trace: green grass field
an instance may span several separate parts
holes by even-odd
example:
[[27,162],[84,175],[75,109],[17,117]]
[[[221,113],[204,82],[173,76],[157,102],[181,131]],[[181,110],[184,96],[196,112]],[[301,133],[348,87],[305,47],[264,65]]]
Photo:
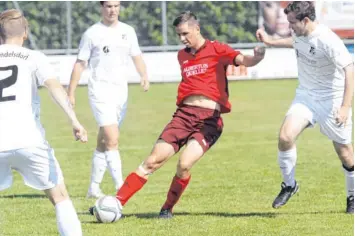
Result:
[[[354,217],[345,213],[345,180],[341,165],[329,140],[320,134],[319,127],[305,131],[298,141],[298,166],[296,174],[300,187],[300,192],[292,198],[288,204],[278,211],[271,207],[271,203],[280,190],[281,177],[277,161],[277,136],[280,125],[291,101],[297,84],[296,80],[276,80],[274,81],[254,81],[230,82],[230,99],[233,105],[233,111],[229,114],[224,115],[224,133],[216,144],[193,169],[191,182],[175,209],[175,217],[171,220],[160,220],[157,216],[175,171],[177,157],[173,158],[151,177],[143,189],[130,200],[124,209],[125,217],[114,224],[98,224],[86,210],[95,202],[85,198],[89,182],[92,152],[95,147],[97,128],[88,103],[86,86],[77,89],[77,112],[78,116],[89,132],[89,143],[81,144],[73,141],[70,127],[65,117],[53,103],[45,90],[41,90],[42,104],[42,121],[46,129],[47,138],[55,151],[62,168],[67,186],[82,223],[84,235],[100,236],[133,235],[260,235],[288,235],[301,236],[305,235],[340,236],[354,235]],[[145,94],[137,84],[129,87],[130,92],[128,112],[122,128],[120,147],[125,175],[134,170],[149,153],[156,139],[175,111],[175,103],[177,84],[153,84],[149,92]],[[58,235],[54,209],[42,192],[35,191],[25,186],[20,176],[16,172],[13,187],[0,193],[0,235]],[[107,171],[101,188],[107,194],[115,194],[114,185]]]

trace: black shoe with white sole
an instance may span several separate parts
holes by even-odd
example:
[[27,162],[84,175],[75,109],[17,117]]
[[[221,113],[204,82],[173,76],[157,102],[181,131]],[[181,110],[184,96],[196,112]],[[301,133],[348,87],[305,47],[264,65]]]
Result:
[[354,196],[350,196],[348,197],[347,198],[347,204],[346,213],[350,214],[354,214]]
[[287,203],[290,198],[296,193],[299,191],[299,186],[295,180],[295,185],[294,187],[290,186],[286,186],[286,185],[283,181],[281,185],[281,190],[277,197],[275,199],[271,206],[274,208],[279,208]]

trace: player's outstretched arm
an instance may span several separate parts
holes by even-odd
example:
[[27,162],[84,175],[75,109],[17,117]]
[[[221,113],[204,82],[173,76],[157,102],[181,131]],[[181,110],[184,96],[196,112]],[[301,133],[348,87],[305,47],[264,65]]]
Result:
[[57,104],[61,107],[68,117],[73,127],[73,132],[76,139],[76,140],[80,140],[82,142],[87,142],[87,133],[86,131],[79,122],[74,111],[71,106],[70,102],[69,102],[67,94],[65,90],[59,82],[59,81],[53,78],[54,79],[47,79],[44,83],[44,84]]
[[293,48],[293,39],[292,37],[277,39],[273,39],[262,29],[258,29],[256,32],[256,36],[259,41],[264,43],[266,46],[275,47],[289,48]]
[[73,69],[71,76],[71,78],[68,90],[68,95],[70,103],[73,106],[71,107],[75,107],[75,91],[81,77],[83,71],[85,70],[86,66],[86,61],[83,61],[78,59],[75,63]]
[[141,80],[141,85],[144,90],[144,91],[148,91],[149,89],[150,84],[148,78],[145,62],[144,61],[142,55],[137,55],[139,56],[132,56],[132,59],[139,74],[140,74]]
[[234,63],[237,65],[243,65],[247,67],[251,67],[256,65],[264,58],[265,54],[265,47],[255,47],[254,50],[254,54],[253,56],[240,54],[235,58]]

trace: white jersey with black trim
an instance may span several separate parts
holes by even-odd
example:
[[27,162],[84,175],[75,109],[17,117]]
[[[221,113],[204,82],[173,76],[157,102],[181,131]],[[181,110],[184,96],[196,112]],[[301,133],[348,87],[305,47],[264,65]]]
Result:
[[296,51],[298,66],[298,75],[299,83],[298,92],[305,92],[315,100],[337,99],[343,97],[345,85],[345,74],[343,68],[354,62],[351,55],[340,38],[326,26],[319,24],[311,34],[307,36],[294,37],[294,43],[293,45]]
[[44,133],[37,117],[39,114],[39,99],[37,89],[38,85],[43,85],[48,78],[55,78],[53,70],[47,58],[43,53],[24,48],[16,45],[4,44],[0,46],[0,152],[29,147],[35,147],[44,143]]
[[80,43],[78,57],[79,60],[88,61],[88,64],[91,74],[89,81],[89,85],[95,82],[104,82],[121,85],[127,84],[127,76],[128,64],[132,56],[136,56],[141,54],[136,33],[133,27],[129,26],[129,25],[119,21],[115,26],[107,26],[100,22],[97,23],[90,27],[83,35]]

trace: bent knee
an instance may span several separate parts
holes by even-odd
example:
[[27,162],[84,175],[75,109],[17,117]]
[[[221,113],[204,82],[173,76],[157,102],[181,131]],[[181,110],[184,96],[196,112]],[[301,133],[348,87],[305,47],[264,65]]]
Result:
[[155,154],[151,154],[144,162],[142,166],[149,172],[152,173],[158,169],[164,162],[165,160],[161,158],[157,155]]
[[186,172],[190,170],[192,165],[191,164],[191,163],[184,161],[179,161],[178,163],[178,167],[179,171]]
[[279,149],[282,150],[286,150],[290,149],[293,145],[296,137],[289,132],[285,130],[281,130],[280,134],[279,135]]
[[105,142],[105,145],[106,149],[110,150],[113,149],[117,149],[118,147],[118,142],[116,141],[107,141],[109,142]]
[[344,164],[347,163],[353,163],[354,158],[352,149],[350,148],[342,148],[338,150],[337,153],[339,157],[343,162]]
[[69,195],[64,184],[60,184],[54,187],[55,188],[49,189],[44,191],[53,205],[56,205],[58,203],[69,199]]

